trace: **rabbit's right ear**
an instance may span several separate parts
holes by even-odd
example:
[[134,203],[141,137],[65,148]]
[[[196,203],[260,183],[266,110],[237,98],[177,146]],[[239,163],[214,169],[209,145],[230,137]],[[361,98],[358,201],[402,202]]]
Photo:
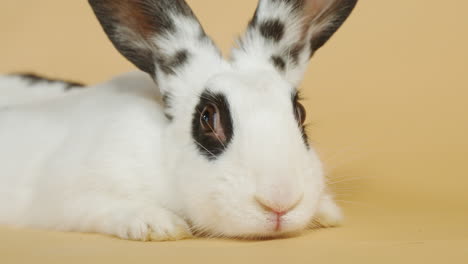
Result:
[[166,84],[169,78],[184,78],[183,74],[189,74],[187,70],[198,65],[209,65],[213,61],[219,62],[221,58],[220,53],[211,40],[207,36],[190,8],[184,0],[88,0],[91,6],[106,33],[119,52],[140,69],[151,75],[158,83],[163,93],[170,89]]
[[239,48],[233,50],[233,58],[235,62],[252,67],[264,66],[276,68],[293,86],[297,86],[302,78],[309,60],[316,51],[323,46],[338,29],[348,17],[354,8],[358,0],[260,0],[254,16],[250,23],[246,33],[239,41]]

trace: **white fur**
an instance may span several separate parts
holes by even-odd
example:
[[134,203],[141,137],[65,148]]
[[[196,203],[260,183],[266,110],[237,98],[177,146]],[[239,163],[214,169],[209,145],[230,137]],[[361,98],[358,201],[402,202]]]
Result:
[[[290,111],[288,86],[272,73],[262,72],[256,74],[231,71],[217,75],[209,81],[216,89],[226,93],[233,108],[234,124],[238,126],[230,149],[215,163],[209,162],[197,152],[190,135],[191,114],[196,103],[195,97],[187,97],[187,107],[179,112],[180,117],[169,123],[163,115],[158,93],[150,78],[141,73],[131,73],[104,84],[86,88],[59,98],[42,99],[35,103],[14,106],[0,112],[0,159],[2,163],[0,174],[0,223],[5,224],[74,231],[107,233],[124,238],[144,240],[148,239],[159,240],[182,238],[192,234],[185,220],[192,223],[194,229],[207,231],[211,235],[246,236],[275,236],[271,216],[261,210],[252,197],[259,192],[267,198],[288,204],[288,197],[304,193],[304,202],[290,215],[286,216],[283,232],[297,231],[307,226],[315,211],[324,186],[321,164],[314,152],[305,150],[298,130],[290,130],[296,126]],[[281,188],[285,193],[274,191]],[[253,95],[246,98],[245,93]]]
[[[232,56],[234,61],[241,67],[249,67],[257,68],[260,64],[264,67],[273,67],[270,60],[272,55],[277,55],[288,54],[296,44],[304,42],[305,39],[303,34],[306,18],[298,14],[292,10],[291,6],[281,1],[260,0],[257,15],[257,21],[263,21],[271,19],[279,19],[285,26],[287,32],[281,40],[277,44],[260,36],[257,28],[249,28],[246,33],[238,41],[239,48],[232,49]],[[305,47],[299,55],[299,64],[293,63],[289,60],[286,60],[286,69],[284,73],[285,79],[291,83],[291,85],[296,87],[301,82],[309,60],[310,54],[310,50]]]
[[[200,28],[188,20],[177,18],[183,22],[175,35],[155,36],[154,41],[164,54],[171,54],[181,48],[187,49],[191,55],[188,64],[178,69],[176,75],[164,75],[156,69],[157,87],[148,75],[138,72],[125,74],[105,83],[65,93],[58,87],[27,87],[23,81],[15,77],[0,77],[0,224],[34,227],[69,231],[98,232],[136,240],[169,240],[189,237],[194,232],[211,236],[246,237],[272,237],[300,231],[309,226],[315,217],[325,226],[337,225],[341,219],[341,214],[325,187],[322,165],[314,150],[306,148],[292,108],[291,96],[295,91],[291,80],[297,81],[300,75],[296,72],[293,80],[281,75],[274,67],[257,57],[248,58],[249,50],[261,57],[262,47],[268,49],[267,44],[247,36],[245,41],[253,43],[245,54],[238,52],[234,63],[222,60],[210,39],[199,39]],[[224,94],[229,103],[234,127],[233,137],[224,153],[214,161],[210,161],[200,153],[192,136],[192,121],[199,96],[205,89]],[[272,207],[281,209],[294,208],[282,217],[282,229],[276,230],[276,215],[259,206],[258,199]],[[167,109],[162,106],[161,93],[170,92],[171,100]],[[171,122],[164,116],[164,111],[175,118]],[[40,94],[33,91],[44,89]]]
[[13,105],[26,104],[38,101],[44,99],[57,98],[66,94],[66,84],[59,82],[38,82],[33,85],[27,80],[19,76],[14,75],[4,76],[0,76],[0,107],[4,107]]

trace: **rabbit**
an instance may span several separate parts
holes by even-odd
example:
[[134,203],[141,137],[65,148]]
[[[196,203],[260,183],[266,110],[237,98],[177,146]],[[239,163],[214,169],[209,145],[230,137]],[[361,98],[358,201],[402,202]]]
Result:
[[[253,18],[233,49],[230,59],[225,59],[205,32],[187,3],[182,0],[88,0],[94,12],[115,48],[141,71],[124,74],[104,83],[84,87],[63,82],[37,79],[34,83],[22,75],[0,77],[0,97],[7,98],[0,107],[0,224],[14,226],[78,232],[100,233],[131,240],[152,241],[178,240],[195,236],[221,237],[247,239],[280,237],[298,234],[316,222],[325,227],[336,226],[342,222],[343,215],[326,185],[322,164],[314,148],[309,144],[304,126],[306,114],[297,89],[311,57],[340,27],[355,7],[357,0],[260,0]],[[27,95],[27,89],[42,89],[44,94]],[[21,89],[21,93],[14,92],[13,88]]]

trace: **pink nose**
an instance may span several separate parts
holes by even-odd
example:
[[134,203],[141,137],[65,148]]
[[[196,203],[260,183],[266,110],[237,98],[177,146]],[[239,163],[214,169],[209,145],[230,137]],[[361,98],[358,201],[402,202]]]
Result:
[[295,200],[293,203],[289,203],[286,205],[281,205],[272,203],[265,199],[259,196],[255,196],[255,199],[257,203],[261,206],[263,210],[274,213],[276,217],[275,220],[276,222],[275,231],[280,231],[281,227],[282,217],[292,210],[297,207],[297,206],[301,201],[303,197],[302,194],[299,199]]
[[266,211],[273,212],[273,213],[283,215],[287,213],[297,207],[298,204],[302,201],[303,197],[303,195],[299,196],[299,198],[287,202],[285,201],[276,201],[274,202],[268,199],[263,198],[262,196],[257,195],[254,197],[257,203]]

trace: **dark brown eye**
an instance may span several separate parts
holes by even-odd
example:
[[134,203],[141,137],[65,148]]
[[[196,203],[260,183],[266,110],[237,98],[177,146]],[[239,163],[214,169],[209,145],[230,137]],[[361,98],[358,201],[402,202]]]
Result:
[[210,104],[206,106],[205,106],[200,116],[200,120],[202,128],[207,132],[214,132],[216,128],[216,121],[218,114],[217,109],[214,105]]
[[211,135],[218,140],[225,141],[226,139],[223,126],[222,125],[218,107],[217,106],[212,104],[207,104],[209,105],[206,105],[201,113],[200,118],[201,127],[205,133]]
[[295,111],[296,119],[301,126],[304,125],[306,118],[306,111],[304,107],[301,103],[297,102],[296,101]]

